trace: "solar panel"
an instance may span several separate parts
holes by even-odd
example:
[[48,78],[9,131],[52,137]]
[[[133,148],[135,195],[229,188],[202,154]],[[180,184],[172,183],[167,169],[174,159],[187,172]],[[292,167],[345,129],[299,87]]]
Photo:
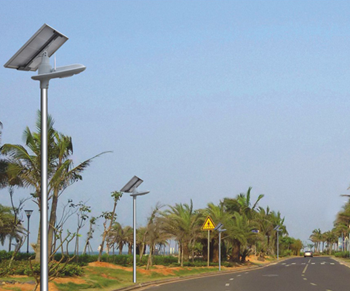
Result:
[[40,53],[45,49],[48,53],[49,57],[55,53],[69,38],[59,32],[48,25],[44,24],[30,39],[26,42],[4,66],[6,68],[10,68],[19,70],[30,71],[36,71],[41,61]]
[[134,176],[120,191],[120,192],[131,193],[144,181],[136,176]]

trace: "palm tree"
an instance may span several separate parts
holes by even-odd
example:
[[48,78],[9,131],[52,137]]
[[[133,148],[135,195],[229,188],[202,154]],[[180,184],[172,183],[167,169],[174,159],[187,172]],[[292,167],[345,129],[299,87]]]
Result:
[[134,236],[133,229],[131,226],[127,226],[123,228],[123,234],[124,244],[127,244],[128,246],[128,255],[132,255],[133,241]]
[[137,235],[136,240],[137,248],[139,251],[139,259],[141,263],[142,259],[142,258],[144,254],[146,246],[146,242],[147,228],[145,227],[139,227],[137,230]]
[[163,208],[162,207],[158,202],[155,207],[152,211],[151,216],[148,218],[148,222],[146,227],[145,236],[145,242],[149,245],[150,251],[148,258],[146,270],[147,268],[147,270],[152,266],[153,262],[153,255],[155,248],[156,244],[166,244],[166,240],[171,237],[170,236],[167,232],[165,232],[163,227],[162,226],[162,222],[160,218],[159,220],[159,216],[160,208]]
[[0,241],[1,245],[4,245],[4,240],[5,242],[6,237],[11,235],[14,227],[14,215],[12,212],[12,208],[10,207],[4,206],[0,204]]
[[122,253],[122,250],[125,243],[123,228],[120,223],[116,222],[114,222],[111,230],[108,234],[108,236],[106,240],[108,241],[108,244],[117,244],[117,246],[119,250],[119,255],[123,254]]
[[[242,217],[244,217],[247,221],[248,225],[254,229],[253,224],[253,220],[257,213],[256,209],[258,205],[258,202],[265,196],[262,194],[260,194],[257,199],[252,205],[251,200],[251,192],[252,188],[250,186],[246,193],[240,193],[235,199],[229,198],[224,198],[223,203],[225,211],[229,213],[234,221],[239,216],[235,216],[236,212]],[[231,235],[232,249],[232,261],[240,261],[240,252],[241,252],[240,248],[242,244],[242,240],[237,238],[238,239],[233,239],[234,235]]]
[[321,248],[320,247],[321,243],[323,239],[322,237],[322,233],[320,229],[314,229],[311,234],[309,239],[314,243],[315,251],[315,252],[319,252]]
[[[68,186],[82,179],[81,174],[90,164],[93,159],[101,154],[87,160],[75,167],[73,164],[73,160],[69,158],[73,153],[72,138],[57,132],[53,127],[54,122],[51,116],[48,116],[48,120],[47,124],[48,128],[48,187],[48,199],[51,199],[51,208],[49,221],[48,240],[49,246],[52,246],[54,230],[57,214],[58,198]],[[24,139],[28,150],[21,145],[5,144],[1,147],[1,154],[5,157],[0,160],[0,164],[6,164],[6,173],[9,184],[19,184],[24,187],[29,187],[34,189],[34,193],[31,194],[36,201],[40,212],[41,200],[41,166],[41,115],[39,111],[36,126],[38,132],[33,132],[27,127],[24,133]],[[39,222],[39,229],[37,242],[35,251],[36,255],[35,259],[40,261],[40,220]],[[51,254],[51,247],[49,247],[49,254]]]
[[[349,199],[346,204],[342,207],[342,209],[337,215],[336,220],[334,223],[335,227],[339,232],[339,236],[345,237],[349,235],[350,233],[350,199]],[[343,240],[343,244],[342,249],[345,250],[345,242],[343,238]]]
[[170,234],[179,242],[181,251],[180,257],[181,267],[184,261],[189,259],[189,246],[192,241],[197,237],[200,231],[200,225],[198,224],[198,220],[200,216],[199,212],[194,211],[193,207],[193,203],[191,199],[190,204],[175,204],[175,206],[170,206],[170,204],[168,209],[161,213],[161,221],[163,229],[169,234]]
[[272,221],[271,220],[271,212],[269,207],[267,205],[266,210],[260,206],[257,213],[255,216],[254,222],[258,231],[257,242],[259,246],[260,257],[264,257],[265,253],[268,253],[269,251],[270,242],[273,235],[274,229],[274,225]]
[[251,193],[252,187],[248,187],[247,193],[240,193],[235,199],[229,198],[224,198],[223,203],[227,212],[232,213],[237,212],[241,214],[241,215],[244,214],[248,219],[252,219],[252,218],[260,200],[264,197],[264,194],[260,194],[257,199],[252,206],[251,199]]
[[[231,259],[234,261],[238,261],[245,262],[245,258],[249,251],[248,244],[253,242],[253,240],[257,235],[253,232],[254,226],[250,222],[246,215],[235,212],[233,215],[233,219],[229,220],[226,226],[227,230],[227,239],[231,241],[232,245],[232,255]],[[243,258],[240,260],[241,253]]]
[[331,254],[334,243],[335,245],[338,241],[338,237],[337,233],[335,229],[330,230],[332,231],[328,231],[324,233],[324,237],[327,244],[329,254]]

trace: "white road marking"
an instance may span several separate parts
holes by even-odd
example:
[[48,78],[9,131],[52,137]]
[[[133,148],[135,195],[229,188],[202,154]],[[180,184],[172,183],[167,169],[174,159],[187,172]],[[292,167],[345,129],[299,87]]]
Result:
[[231,284],[228,283],[227,282],[225,286],[229,286]]
[[313,265],[315,265],[315,263],[310,263]]
[[235,279],[233,278],[228,279],[231,280],[231,281]]
[[311,285],[316,286],[318,285],[314,283],[310,283]]
[[305,274],[306,270],[307,270],[308,264],[307,264],[304,269],[302,273]]
[[236,276],[238,277],[242,276],[240,275],[240,274]]
[[307,280],[307,278],[303,278],[303,280]]
[[335,263],[330,263],[331,265],[335,265]]
[[292,265],[295,265],[297,263],[292,263]]

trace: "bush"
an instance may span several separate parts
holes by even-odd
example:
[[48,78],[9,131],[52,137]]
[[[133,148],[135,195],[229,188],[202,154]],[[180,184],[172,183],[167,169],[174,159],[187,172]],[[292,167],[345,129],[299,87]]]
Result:
[[346,251],[342,252],[335,252],[334,255],[335,257],[348,258],[350,257],[350,255],[349,251]]
[[[33,272],[38,275],[40,274],[40,263],[32,263],[33,271],[31,270],[30,265],[28,260],[26,261],[13,261],[12,264],[11,268],[8,267],[10,261],[8,260],[4,260],[0,262],[0,277],[11,275],[22,275],[33,276]],[[68,276],[68,277],[73,276],[79,276],[83,274],[83,270],[80,265],[73,263],[69,263],[71,264],[68,264],[60,271],[58,275],[59,277]]]

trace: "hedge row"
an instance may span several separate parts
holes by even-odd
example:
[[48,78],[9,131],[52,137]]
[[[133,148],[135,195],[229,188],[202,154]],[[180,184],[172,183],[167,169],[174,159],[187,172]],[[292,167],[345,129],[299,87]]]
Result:
[[[0,277],[6,276],[9,275],[22,275],[33,276],[33,272],[34,270],[34,273],[39,275],[40,273],[40,264],[38,263],[32,263],[33,267],[33,271],[32,271],[30,267],[29,261],[13,261],[10,269],[9,266],[9,260],[2,260],[0,263]],[[72,264],[68,264],[59,272],[58,277],[75,276],[79,276],[83,274],[83,270],[82,267],[74,263],[70,263]]]

